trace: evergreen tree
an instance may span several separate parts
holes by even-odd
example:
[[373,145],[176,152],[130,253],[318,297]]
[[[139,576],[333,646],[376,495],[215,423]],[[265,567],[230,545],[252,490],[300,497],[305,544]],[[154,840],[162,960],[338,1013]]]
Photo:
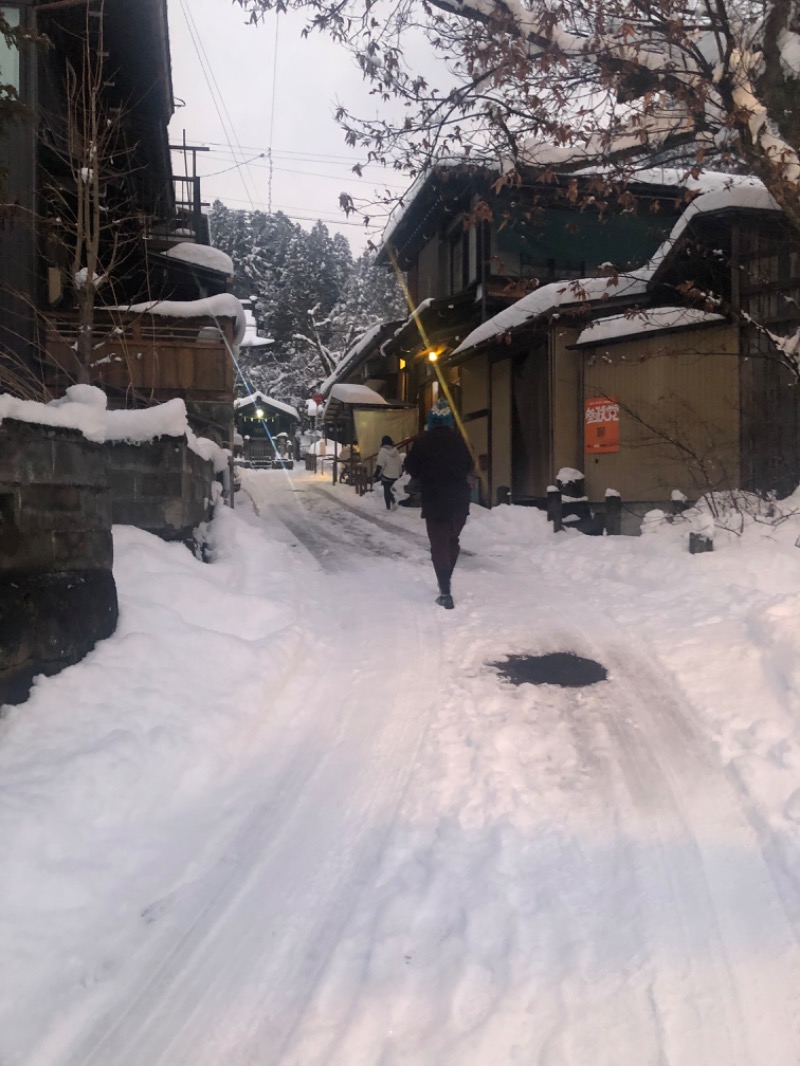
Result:
[[376,253],[365,249],[355,262],[342,292],[342,296],[331,313],[332,345],[344,354],[365,330],[382,322],[404,319],[409,313],[400,285],[393,271],[376,265]]
[[[267,347],[241,350],[240,366],[250,386],[301,408],[315,383],[328,376],[358,336],[377,322],[404,317],[402,299],[395,278],[374,266],[374,255],[364,252],[355,263],[347,240],[338,233],[332,237],[324,223],[316,222],[309,233],[280,212],[274,214],[233,210],[216,200],[210,214],[211,243],[231,256],[235,269],[234,292],[242,299],[252,300],[260,333],[273,342]],[[239,382],[239,392],[247,392],[244,383]]]

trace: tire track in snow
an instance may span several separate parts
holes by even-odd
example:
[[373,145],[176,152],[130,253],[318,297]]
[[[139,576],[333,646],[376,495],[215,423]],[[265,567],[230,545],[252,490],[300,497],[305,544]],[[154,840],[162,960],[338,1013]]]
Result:
[[[562,640],[546,629],[540,653],[558,648],[596,659],[610,669],[610,681],[586,690],[562,690],[563,721],[569,726],[579,760],[616,823],[615,857],[606,902],[627,908],[618,918],[647,946],[647,956],[629,977],[625,1015],[648,1012],[658,1061],[677,1064],[723,1062],[737,1066],[760,1066],[765,1062],[794,1066],[800,1035],[797,1006],[786,990],[798,988],[798,930],[782,889],[786,881],[753,825],[752,811],[711,745],[693,722],[691,703],[638,639],[584,605],[572,613],[554,589]],[[570,1016],[549,1049],[573,1066],[584,1066],[594,1038],[588,1012],[597,932],[588,921],[583,949],[561,980],[560,997]],[[577,892],[576,915],[580,924],[588,891],[588,886]],[[530,688],[535,706],[548,690]],[[607,1054],[594,1053],[593,1062],[614,1062]],[[548,587],[542,583],[541,602],[548,603]],[[607,1009],[602,1021],[607,1027],[613,1015]],[[651,1062],[643,1044],[642,1061]]]
[[[375,869],[416,760],[439,667],[439,640],[433,614],[420,616],[414,603],[377,605],[366,585],[353,594],[355,575],[327,570],[321,587],[319,573],[308,578],[320,594],[320,617],[331,615],[352,633],[347,662],[337,664],[336,677],[351,674],[351,688],[331,695],[314,682],[325,671],[324,653],[313,652],[305,677],[290,684],[285,697],[303,710],[301,722],[275,744],[275,766],[236,835],[196,890],[196,903],[173,918],[174,931],[160,962],[150,966],[122,1002],[112,1004],[69,1060],[75,1066],[134,1066],[269,1063],[282,1062],[281,1047],[288,1047],[362,889]],[[411,692],[397,693],[392,678],[392,659],[370,666],[363,656],[384,616],[410,635],[406,646],[392,651],[396,668],[412,653],[417,667]],[[337,566],[357,563],[364,544],[337,546]],[[313,553],[327,538],[310,517],[305,539]],[[284,521],[286,505],[279,504],[263,514],[267,522]]]
[[[793,1048],[800,1047],[800,1030],[797,1014],[784,999],[784,989],[799,987],[798,931],[786,907],[774,867],[763,849],[743,799],[703,735],[689,718],[687,703],[671,692],[667,676],[629,646],[623,651],[611,648],[608,659],[623,691],[622,713],[605,719],[615,740],[620,764],[646,803],[639,803],[643,830],[655,829],[661,846],[657,859],[671,886],[671,900],[680,913],[683,946],[699,1002],[706,1005],[696,1027],[702,1041],[708,1041],[708,1056],[745,1066],[786,1061],[786,1033],[794,1033]],[[680,1026],[669,1027],[673,1044],[680,1039]],[[698,1053],[687,1041],[680,1054]],[[726,1035],[731,1044],[728,1053],[721,1051]],[[708,949],[709,960],[698,947]],[[657,899],[656,891],[644,896]]]

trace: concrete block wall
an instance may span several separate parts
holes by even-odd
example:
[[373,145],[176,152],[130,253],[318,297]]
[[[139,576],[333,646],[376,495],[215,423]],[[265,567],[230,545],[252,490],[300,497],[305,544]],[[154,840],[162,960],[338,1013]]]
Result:
[[129,524],[153,533],[167,540],[180,540],[191,545],[196,527],[211,517],[214,474],[210,463],[189,449],[183,440],[165,437],[144,444],[110,443],[106,445],[112,516],[114,524]]
[[79,432],[5,420],[0,425],[0,704],[24,701],[36,673],[50,675],[80,660],[97,642],[115,630],[118,612],[116,590],[112,575],[111,507],[104,446],[87,441]]
[[50,675],[77,662],[117,627],[118,603],[112,572],[113,557],[112,524],[131,524],[168,540],[180,540],[193,547],[195,527],[211,517],[215,477],[212,464],[188,448],[184,439],[165,437],[141,445],[91,442],[76,431],[5,420],[0,425],[0,705],[24,702],[36,674]]

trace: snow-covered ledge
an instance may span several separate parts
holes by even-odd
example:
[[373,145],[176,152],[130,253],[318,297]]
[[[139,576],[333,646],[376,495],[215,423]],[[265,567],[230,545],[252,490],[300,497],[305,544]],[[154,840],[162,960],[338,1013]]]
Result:
[[8,394],[0,394],[0,424],[6,419],[47,426],[77,430],[88,440],[98,443],[115,442],[141,444],[163,437],[185,437],[189,449],[213,465],[216,474],[227,469],[230,453],[209,439],[197,437],[189,426],[185,403],[179,397],[149,408],[133,410],[108,410],[106,394],[98,387],[87,385],[73,385],[66,390],[65,396],[46,404],[18,399]]

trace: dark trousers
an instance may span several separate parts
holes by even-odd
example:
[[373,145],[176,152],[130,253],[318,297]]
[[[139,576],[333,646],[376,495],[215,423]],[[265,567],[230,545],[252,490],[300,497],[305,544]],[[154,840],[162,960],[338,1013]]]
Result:
[[390,510],[392,503],[396,501],[392,489],[397,479],[393,479],[381,478],[384,493],[384,497],[387,509]]
[[466,522],[466,515],[460,513],[445,520],[425,518],[427,532],[430,544],[431,557],[441,593],[450,593],[451,578],[460,550],[459,536]]

